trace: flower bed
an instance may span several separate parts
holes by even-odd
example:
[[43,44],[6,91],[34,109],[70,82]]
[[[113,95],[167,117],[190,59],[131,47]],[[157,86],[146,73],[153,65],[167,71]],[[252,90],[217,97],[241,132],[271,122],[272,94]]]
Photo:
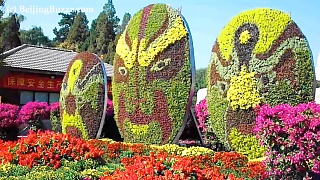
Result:
[[231,179],[237,180],[265,178],[264,168],[263,163],[251,162],[244,156],[234,152],[217,152],[204,148],[185,148],[174,145],[155,146],[151,145],[135,144],[115,142],[111,140],[84,140],[66,135],[49,132],[30,133],[27,137],[14,142],[1,142],[0,147],[0,154],[2,166],[0,164],[0,179],[10,178],[11,179],[68,179],[72,180],[83,179],[91,180],[96,179],[172,179],[185,179],[196,178],[202,180],[210,179],[214,178],[218,180]]

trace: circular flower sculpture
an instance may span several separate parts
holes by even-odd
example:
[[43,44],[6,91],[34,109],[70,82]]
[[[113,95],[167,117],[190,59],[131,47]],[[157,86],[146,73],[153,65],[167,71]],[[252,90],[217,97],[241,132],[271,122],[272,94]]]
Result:
[[112,81],[115,118],[121,134],[125,141],[130,142],[139,142],[157,144],[163,144],[172,142],[180,130],[191,102],[191,96],[193,92],[194,62],[192,57],[193,55],[192,42],[187,25],[183,18],[178,12],[167,5],[163,4],[151,4],[135,14],[129,23],[126,29],[119,39],[116,50],[113,81]]
[[315,76],[312,61],[312,54],[306,38],[298,27],[288,14],[277,10],[262,8],[242,12],[231,20],[223,29],[217,39],[212,51],[211,62],[209,66],[208,98],[208,102],[210,117],[210,122],[213,127],[218,138],[230,148],[229,142],[237,142],[232,140],[228,139],[230,133],[235,134],[239,133],[243,135],[251,134],[254,124],[256,115],[253,108],[266,103],[273,106],[282,103],[286,103],[294,105],[304,102],[312,101],[314,94],[313,83]]
[[104,123],[106,108],[106,98],[107,100],[106,91],[106,74],[104,70],[104,65],[98,56],[88,52],[84,52],[76,55],[70,63],[66,73],[64,77],[60,94],[60,102],[61,110],[60,110],[62,122],[62,132],[86,139],[99,138]]

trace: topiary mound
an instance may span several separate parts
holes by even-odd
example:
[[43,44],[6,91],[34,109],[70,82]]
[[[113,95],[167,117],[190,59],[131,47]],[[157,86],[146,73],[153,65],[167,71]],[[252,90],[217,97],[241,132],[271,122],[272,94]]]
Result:
[[60,109],[61,116],[62,132],[86,139],[99,138],[104,123],[106,108],[106,83],[106,74],[104,70],[104,65],[100,58],[94,54],[85,52],[76,55],[70,63],[64,77],[60,94],[60,101],[61,111]]
[[112,81],[115,118],[119,129],[122,136],[126,142],[136,142],[156,144],[163,144],[172,142],[181,128],[187,111],[188,113],[193,91],[194,66],[192,42],[187,25],[183,18],[178,12],[167,5],[163,4],[151,4],[135,14],[129,23],[126,29],[119,39],[116,50],[113,81]]
[[[213,127],[217,136],[226,146],[230,147],[230,142],[234,149],[238,150],[243,148],[248,145],[234,142],[244,142],[240,140],[228,139],[230,132],[239,138],[239,133],[254,146],[259,146],[257,141],[252,142],[252,138],[244,135],[252,134],[256,116],[254,109],[258,106],[264,104],[276,105],[280,103],[286,103],[294,105],[304,102],[312,101],[314,96],[313,82],[315,78],[312,59],[312,54],[306,38],[296,24],[289,15],[281,11],[264,8],[259,8],[240,13],[229,22],[223,29],[217,39],[212,51],[211,62],[209,66],[208,81],[208,93],[207,97],[210,117],[209,122]],[[255,154],[261,152],[260,148]]]

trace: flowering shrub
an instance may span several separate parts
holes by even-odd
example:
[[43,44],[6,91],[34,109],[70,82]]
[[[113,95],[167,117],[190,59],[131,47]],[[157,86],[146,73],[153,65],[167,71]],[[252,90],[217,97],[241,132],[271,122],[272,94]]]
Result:
[[197,104],[195,106],[195,110],[197,119],[199,124],[198,125],[199,130],[202,132],[204,139],[203,139],[206,145],[212,145],[218,142],[218,140],[215,135],[214,132],[213,128],[209,122],[208,121],[209,117],[207,101],[206,98],[202,100]]
[[137,143],[160,144],[172,143],[182,126],[183,120],[187,111],[189,111],[192,98],[192,77],[194,69],[192,53],[193,49],[189,31],[186,22],[178,11],[165,4],[150,4],[137,12],[130,21],[124,32],[120,37],[118,41],[114,63],[114,74],[112,82],[113,98],[115,118],[119,131],[125,142]]
[[19,111],[19,107],[15,105],[2,103],[0,105],[0,128],[6,128],[13,127],[17,127],[21,121],[18,118]]
[[258,138],[260,139],[260,143],[267,147],[266,160],[269,176],[278,179],[300,179],[310,177],[310,173],[320,173],[320,153],[319,149],[320,145],[320,105],[313,102],[305,103],[294,106],[283,104],[278,105],[272,108],[267,104],[261,107],[256,122],[255,131],[258,132]]
[[19,113],[19,119],[23,122],[33,122],[38,120],[42,120],[48,118],[49,118],[49,116],[50,108],[46,102],[40,102],[34,101],[36,102],[29,102],[23,106],[22,107]]
[[208,116],[208,110],[207,103],[206,99],[204,99],[199,102],[199,103],[195,105],[195,110],[197,118],[199,125],[198,123],[198,128],[200,129],[202,133],[204,133],[208,130],[206,128],[206,124]]
[[23,105],[19,113],[19,118],[21,122],[26,123],[30,126],[30,130],[34,130],[34,131],[42,129],[43,126],[42,121],[42,120],[47,119],[49,119],[50,115],[50,106],[45,102],[40,102],[34,101],[36,102],[28,102],[27,104]]
[[71,135],[57,134],[49,131],[36,133],[31,131],[27,137],[19,139],[17,142],[8,142],[0,144],[0,161],[2,164],[6,163],[10,163],[17,164],[31,168],[37,165],[50,166],[56,169],[60,167],[63,159],[71,161],[77,160],[78,161],[92,158],[93,159],[101,158],[104,153],[103,151],[89,143],[83,140],[70,136]]
[[55,103],[51,103],[50,108],[50,117],[52,128],[53,131],[58,132],[62,132],[61,124],[60,109],[60,103],[58,102],[53,102]]
[[208,70],[207,97],[209,114],[210,114],[208,122],[213,129],[218,139],[225,144],[225,146],[234,151],[235,147],[232,147],[230,137],[231,129],[235,128],[241,135],[245,136],[250,135],[250,139],[254,138],[253,129],[255,122],[256,115],[254,108],[259,105],[268,104],[274,106],[280,103],[285,103],[294,105],[311,101],[314,95],[313,83],[315,75],[312,60],[312,54],[307,39],[296,24],[287,13],[281,11],[268,8],[258,8],[243,12],[231,19],[229,23],[223,28],[216,41],[212,49],[211,61]]

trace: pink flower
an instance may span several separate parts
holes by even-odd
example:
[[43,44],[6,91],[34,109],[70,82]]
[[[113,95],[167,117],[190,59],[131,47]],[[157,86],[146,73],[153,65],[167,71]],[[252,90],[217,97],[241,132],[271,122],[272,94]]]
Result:
[[1,128],[5,128],[14,126],[18,126],[20,122],[18,118],[19,108],[18,106],[10,104],[2,103],[0,105],[0,126]]
[[20,121],[24,123],[28,121],[32,121],[41,120],[45,119],[49,117],[50,108],[46,102],[28,102],[28,103],[24,105],[21,109],[19,113],[19,117]]

